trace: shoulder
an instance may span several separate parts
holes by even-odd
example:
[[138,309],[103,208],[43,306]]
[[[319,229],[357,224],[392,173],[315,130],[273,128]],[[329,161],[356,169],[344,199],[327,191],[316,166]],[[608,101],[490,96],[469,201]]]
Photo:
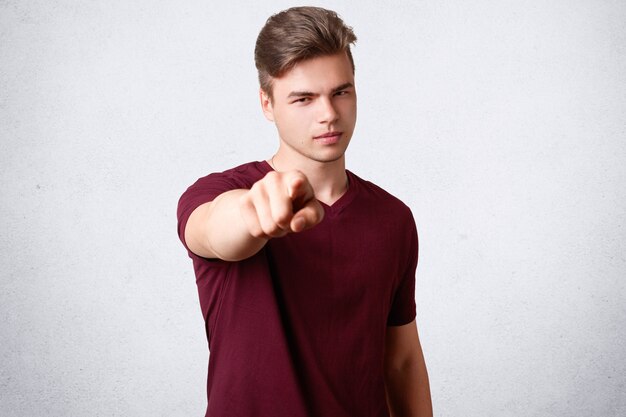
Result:
[[354,182],[358,190],[359,199],[361,199],[362,204],[366,204],[371,208],[375,207],[381,209],[388,215],[390,214],[399,216],[405,219],[407,218],[413,219],[410,208],[401,200],[379,186],[370,181],[361,178],[355,174],[347,170],[350,181]]
[[246,163],[221,172],[215,172],[198,179],[192,187],[205,184],[216,183],[224,183],[236,188],[249,188],[257,181],[265,176],[269,170],[269,166],[263,161],[255,161]]
[[349,172],[350,179],[355,182],[357,188],[357,204],[353,204],[358,215],[367,218],[369,222],[376,226],[369,229],[377,233],[382,242],[386,243],[386,248],[395,248],[395,253],[399,254],[402,263],[407,259],[411,262],[417,258],[418,244],[418,237],[416,223],[411,209],[401,200],[373,182],[365,180]]

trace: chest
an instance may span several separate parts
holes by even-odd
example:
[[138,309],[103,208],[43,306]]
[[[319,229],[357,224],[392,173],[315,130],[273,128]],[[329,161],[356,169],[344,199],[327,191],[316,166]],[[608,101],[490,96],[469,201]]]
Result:
[[326,217],[322,223],[310,230],[270,241],[268,245],[268,254],[273,275],[287,296],[296,297],[306,300],[316,300],[320,305],[338,303],[358,306],[365,303],[377,304],[390,302],[407,258],[406,250],[403,246],[402,230],[394,226],[392,221],[385,224],[370,216],[348,216]]

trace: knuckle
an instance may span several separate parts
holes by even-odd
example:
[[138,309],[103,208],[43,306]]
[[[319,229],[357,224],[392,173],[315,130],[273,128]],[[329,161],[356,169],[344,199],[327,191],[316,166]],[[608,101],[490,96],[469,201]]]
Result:
[[258,222],[254,213],[245,213],[244,216],[244,220],[246,224],[249,234],[253,236],[258,238],[263,236],[263,231],[260,224]]
[[307,179],[303,172],[302,172],[298,170],[294,170],[292,174],[294,179],[300,180],[302,181],[306,181]]
[[255,183],[254,183],[247,194],[248,195],[252,196],[256,196],[260,194],[262,190],[263,186],[261,182],[259,181]]
[[262,184],[256,183],[252,187],[247,194],[251,205],[256,206],[262,205],[267,199],[267,190]]
[[246,209],[250,208],[252,205],[251,197],[250,193],[244,193],[239,199],[239,204],[241,208]]
[[287,222],[290,220],[290,216],[288,212],[285,207],[284,209],[278,212],[274,215],[274,218],[275,222],[279,224]]
[[262,229],[261,228],[254,227],[250,229],[249,232],[252,236],[256,238],[260,238],[264,237],[264,234]]
[[277,236],[282,230],[275,224],[267,224],[263,226],[263,231],[265,235],[273,237]]
[[262,181],[272,184],[273,184],[277,183],[280,179],[280,173],[279,173],[275,171],[270,171],[270,172],[266,174]]

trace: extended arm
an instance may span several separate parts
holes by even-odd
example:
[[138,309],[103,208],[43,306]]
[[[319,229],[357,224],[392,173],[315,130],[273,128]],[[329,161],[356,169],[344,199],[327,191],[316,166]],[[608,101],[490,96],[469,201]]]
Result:
[[385,351],[385,378],[388,404],[392,417],[432,417],[433,414],[428,376],[424,358],[419,339],[415,320],[411,323],[401,326],[391,326],[387,328]]
[[315,198],[313,190],[306,177],[298,171],[282,173],[272,171],[254,184],[250,190],[238,189],[223,193],[210,202],[204,204],[195,209],[190,216],[185,227],[185,241],[190,250],[200,256],[208,258],[217,258],[229,261],[236,261],[248,258],[260,250],[270,238],[283,236],[288,233],[302,231],[319,223],[323,217],[323,209]]

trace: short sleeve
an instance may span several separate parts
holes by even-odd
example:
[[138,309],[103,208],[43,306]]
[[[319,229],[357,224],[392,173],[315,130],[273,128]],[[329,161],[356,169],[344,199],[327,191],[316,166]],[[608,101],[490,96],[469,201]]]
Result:
[[184,239],[184,233],[187,222],[191,214],[196,208],[205,203],[212,201],[221,194],[228,191],[241,188],[249,189],[256,180],[258,176],[250,178],[248,170],[244,166],[220,173],[214,173],[199,179],[184,192],[179,200],[177,209],[178,229],[178,234],[182,243],[188,248]]
[[388,326],[399,326],[407,324],[414,320],[416,316],[415,291],[415,276],[418,260],[418,237],[415,223],[411,214],[410,220],[410,224],[407,228],[406,244],[408,249],[408,253],[402,275],[394,295],[392,304],[387,323]]

